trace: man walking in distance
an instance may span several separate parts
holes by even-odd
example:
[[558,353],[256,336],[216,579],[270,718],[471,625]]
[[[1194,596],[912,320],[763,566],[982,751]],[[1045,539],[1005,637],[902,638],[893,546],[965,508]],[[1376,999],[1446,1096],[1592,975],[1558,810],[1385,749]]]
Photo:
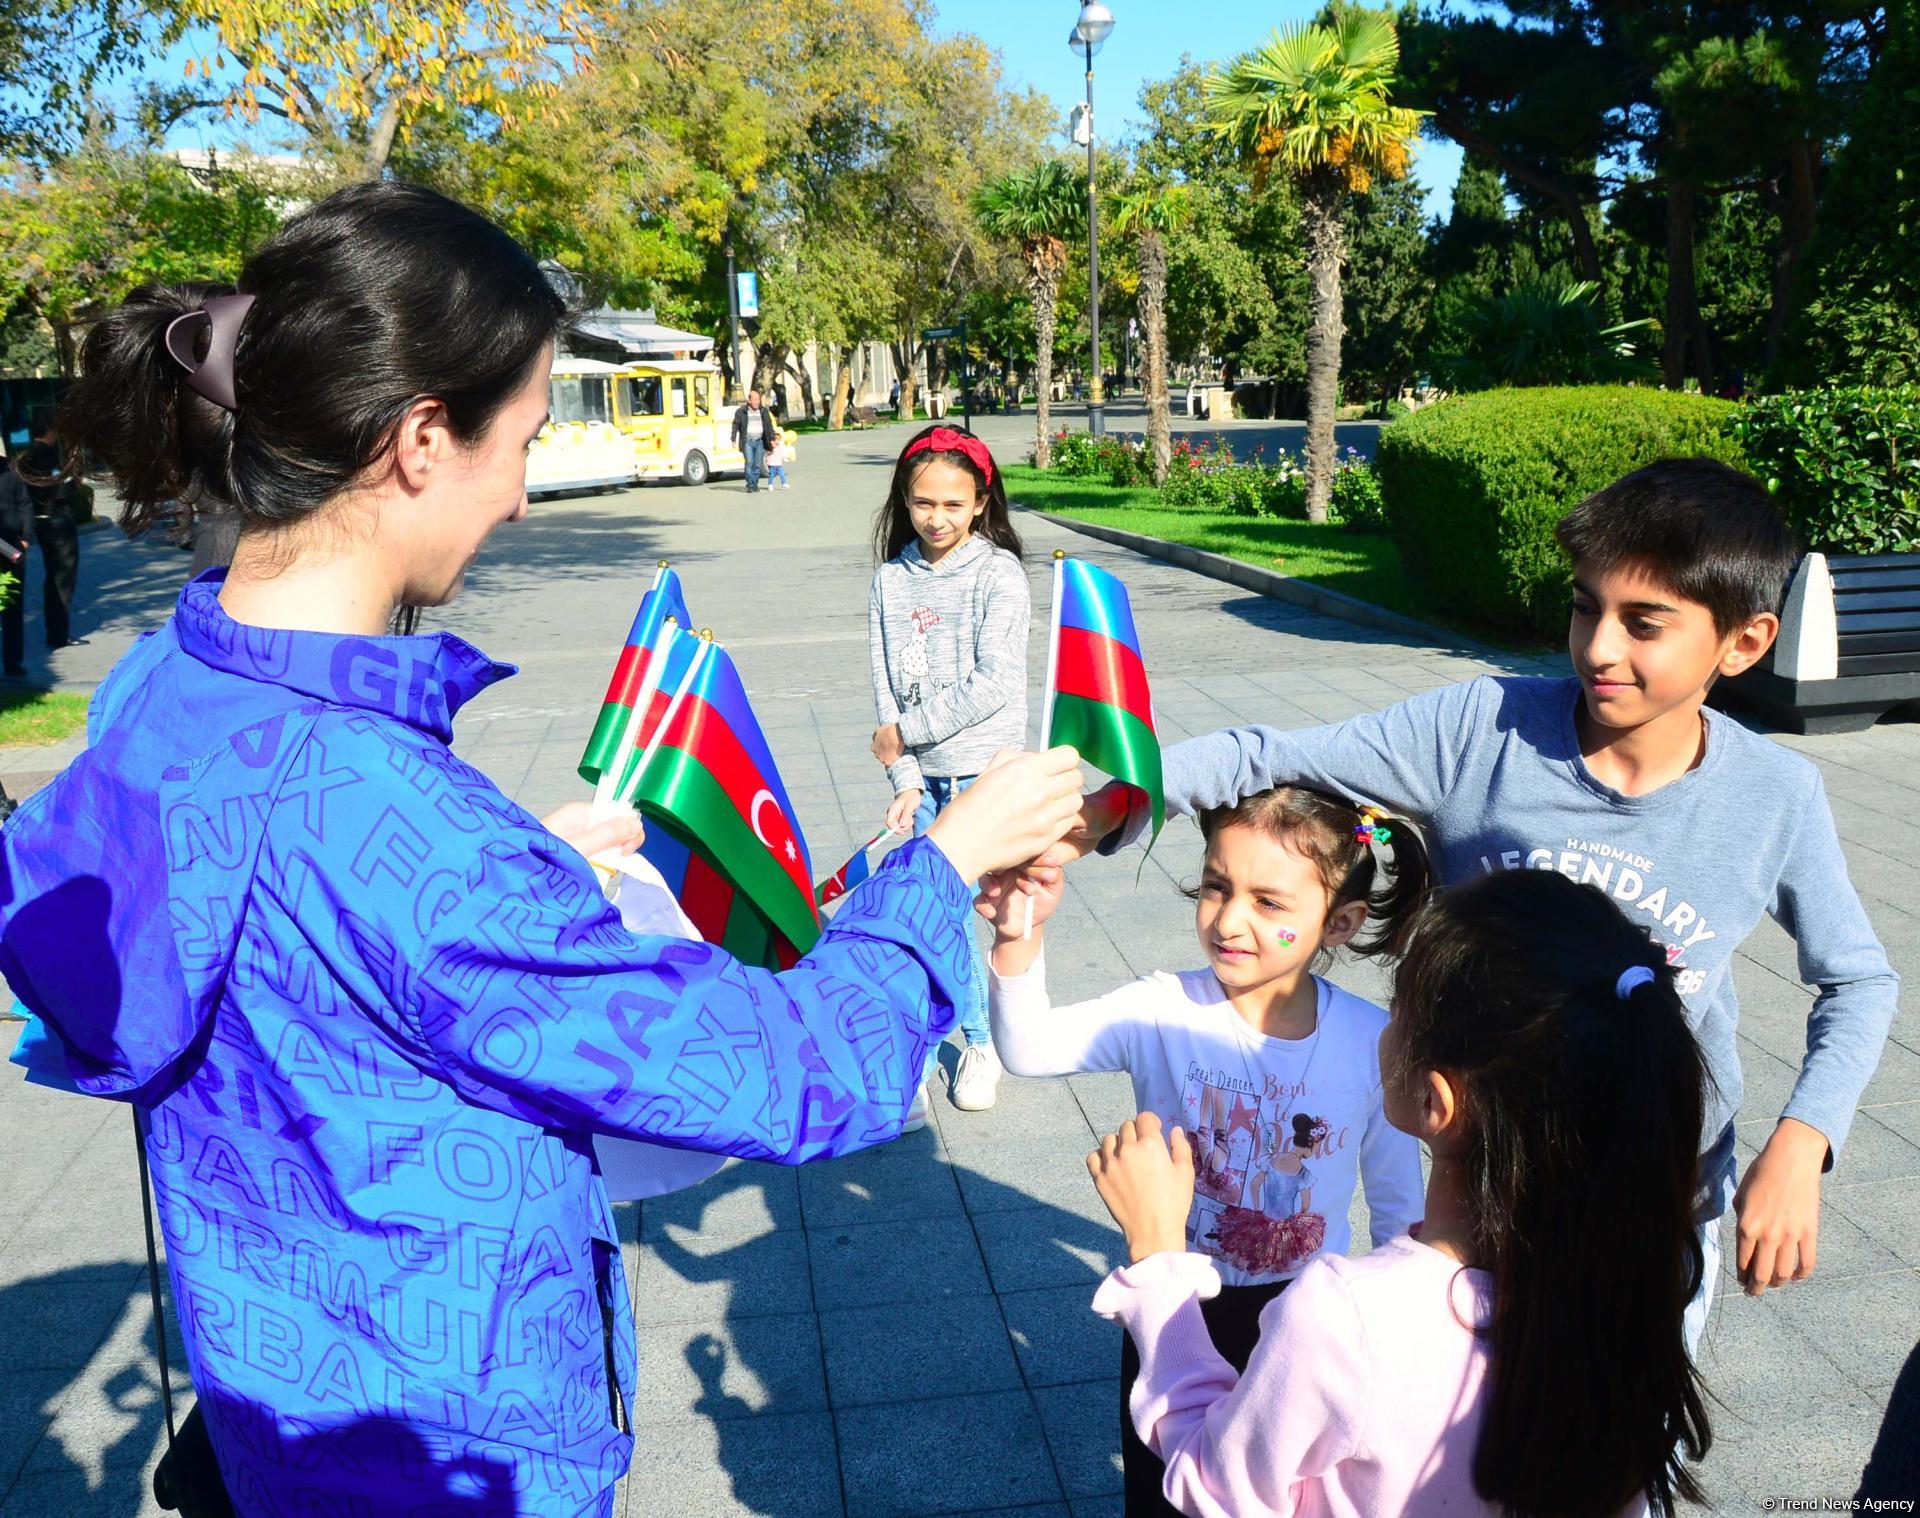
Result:
[[45,632],[51,651],[86,641],[71,637],[70,611],[76,585],[79,553],[78,527],[73,515],[73,473],[56,440],[57,408],[49,404],[35,409],[32,422],[32,440],[12,466],[30,495],[35,542],[43,555]]
[[764,465],[767,444],[777,429],[778,421],[771,409],[763,404],[761,392],[756,388],[749,390],[746,403],[736,410],[732,427],[733,441],[746,458],[746,487],[749,493],[757,492]]

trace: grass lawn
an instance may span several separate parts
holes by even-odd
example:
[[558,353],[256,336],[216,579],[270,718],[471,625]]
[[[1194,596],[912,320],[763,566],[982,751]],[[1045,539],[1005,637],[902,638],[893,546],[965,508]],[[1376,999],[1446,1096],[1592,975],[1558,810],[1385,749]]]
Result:
[[84,727],[88,705],[86,696],[29,689],[0,690],[0,747],[48,745],[65,739]]
[[1021,464],[1005,468],[1010,500],[1041,511],[1078,518],[1227,556],[1333,589],[1405,615],[1450,621],[1425,601],[1403,567],[1393,542],[1386,536],[1350,533],[1341,528],[1298,521],[1240,517],[1164,507],[1152,486],[1116,488],[1092,479],[1059,477]]

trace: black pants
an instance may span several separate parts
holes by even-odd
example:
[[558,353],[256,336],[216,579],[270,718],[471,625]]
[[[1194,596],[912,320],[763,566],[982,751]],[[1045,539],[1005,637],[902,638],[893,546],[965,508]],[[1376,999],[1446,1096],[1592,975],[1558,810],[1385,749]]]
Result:
[[36,517],[34,521],[35,538],[43,559],[46,636],[50,648],[59,649],[71,641],[70,610],[76,586],[79,551],[78,529],[72,521],[63,517]]
[[[1176,1518],[1179,1512],[1163,1496],[1165,1465],[1137,1435],[1128,1404],[1141,1364],[1130,1334],[1122,1336],[1121,1389],[1122,1455],[1126,1518]],[[1215,1349],[1239,1372],[1243,1374],[1259,1336],[1259,1314],[1290,1282],[1252,1286],[1223,1286],[1218,1296],[1199,1304]]]
[[[0,597],[4,597],[5,605],[0,611],[0,663],[8,674],[22,673],[24,669],[25,556],[11,566],[0,567]],[[24,548],[24,540],[8,532],[0,535],[9,544],[16,548]]]

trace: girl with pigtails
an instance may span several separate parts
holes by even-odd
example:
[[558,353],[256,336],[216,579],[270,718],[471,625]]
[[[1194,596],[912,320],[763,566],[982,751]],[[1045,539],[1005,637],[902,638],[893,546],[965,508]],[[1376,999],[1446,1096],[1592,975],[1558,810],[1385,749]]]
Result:
[[[1379,1042],[1387,1013],[1314,973],[1341,947],[1362,956],[1398,957],[1430,887],[1426,853],[1416,831],[1369,808],[1305,787],[1282,787],[1207,814],[1200,819],[1207,850],[1193,901],[1203,969],[1154,973],[1087,1003],[1052,1007],[1047,991],[1043,927],[1062,897],[1059,870],[1031,869],[1024,879],[1033,890],[1033,934],[1023,937],[1028,896],[1008,880],[988,880],[980,907],[997,929],[988,982],[993,1038],[1008,1071],[1018,1077],[1124,1070],[1132,1077],[1136,1106],[1189,1135],[1194,1184],[1184,1226],[1185,1248],[1208,1258],[1220,1289],[1199,1305],[1215,1346],[1228,1362],[1243,1368],[1257,1336],[1261,1312],[1321,1252],[1344,1255],[1356,1184],[1364,1185],[1374,1245],[1404,1234],[1421,1216],[1421,1175],[1415,1143],[1388,1123],[1382,1106]],[[1123,1342],[1123,1458],[1129,1516],[1173,1512],[1161,1491],[1164,1467],[1124,1415],[1125,1399],[1140,1369],[1131,1341]]]

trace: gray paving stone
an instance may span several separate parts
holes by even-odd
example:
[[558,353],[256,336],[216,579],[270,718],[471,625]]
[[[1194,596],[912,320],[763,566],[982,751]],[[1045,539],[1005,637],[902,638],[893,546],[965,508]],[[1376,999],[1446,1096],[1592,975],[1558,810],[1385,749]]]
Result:
[[1904,1270],[1889,1274],[1822,1281],[1820,1290],[1788,1289],[1781,1298],[1780,1312],[1839,1366],[1850,1382],[1871,1394],[1889,1391],[1920,1330],[1920,1272]]
[[1014,1391],[913,1403],[910,1411],[897,1405],[855,1408],[836,1414],[849,1518],[912,1518],[916,1515],[957,1513],[1058,1500],[1063,1495],[1050,1460],[1039,1416],[1026,1391]]
[[1077,1285],[1001,1293],[998,1298],[1028,1385],[1036,1387],[1059,1385],[1111,1377],[1118,1372],[1123,1331],[1118,1325],[1095,1315],[1091,1309],[1092,1289]]
[[724,1318],[779,1315],[812,1305],[807,1301],[807,1240],[797,1231],[773,1232],[742,1240],[711,1240],[672,1231],[641,1247],[633,1281],[635,1323],[641,1324],[709,1322]]
[[[999,1306],[991,1295],[932,1299],[924,1304],[895,1303],[822,1313],[819,1321],[831,1400],[835,1410],[879,1403],[901,1404],[901,1417],[912,1418],[910,1405],[931,1395],[949,1396],[1015,1390],[1023,1383]],[[929,1375],[929,1357],[939,1368]]]
[[1118,1230],[1053,1208],[1035,1208],[982,1215],[973,1222],[995,1292],[1007,1292],[1066,1285],[1084,1286],[1090,1296],[1097,1282],[1125,1259]]
[[627,1518],[748,1518],[839,1518],[844,1511],[834,1423],[826,1413],[795,1413],[724,1419],[700,1418],[648,1428],[635,1442],[635,1455],[627,1486]]
[[826,1411],[828,1406],[817,1322],[810,1310],[763,1317],[738,1317],[715,1322],[650,1324],[637,1330],[639,1359],[633,1420],[637,1429],[701,1416],[717,1419]]
[[966,1158],[956,1157],[955,1171],[968,1211],[975,1216],[1034,1207],[1053,1207],[1102,1223],[1108,1216],[1084,1163],[1095,1141],[1090,1132],[1082,1137],[1014,1139],[997,1146],[983,1146]]
[[1120,1393],[1118,1377],[1113,1379],[1036,1389],[1034,1393],[1062,1487],[1069,1497],[1091,1497],[1119,1492],[1123,1483],[1119,1442]]
[[833,1161],[803,1167],[797,1172],[803,1217],[809,1229],[955,1215],[962,1211],[958,1189],[942,1154],[938,1135],[931,1127],[875,1149]]
[[925,1303],[930,1312],[937,1299],[988,1295],[988,1279],[972,1224],[963,1216],[864,1225],[810,1228],[807,1235],[815,1300],[820,1312],[887,1303]]

